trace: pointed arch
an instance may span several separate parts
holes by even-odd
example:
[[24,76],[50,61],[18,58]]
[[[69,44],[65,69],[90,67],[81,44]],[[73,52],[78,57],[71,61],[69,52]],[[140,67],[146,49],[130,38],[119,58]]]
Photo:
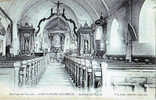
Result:
[[121,26],[118,20],[116,18],[114,19],[113,19],[111,27],[111,32],[110,33],[109,44],[107,52],[108,50],[108,54],[113,54],[118,55],[123,54],[123,43],[121,31]]
[[156,41],[156,10],[155,5],[156,7],[156,1],[152,0],[145,0],[145,1],[141,9],[140,15],[139,18],[139,42],[142,43],[146,43],[150,45],[152,49],[155,49]]

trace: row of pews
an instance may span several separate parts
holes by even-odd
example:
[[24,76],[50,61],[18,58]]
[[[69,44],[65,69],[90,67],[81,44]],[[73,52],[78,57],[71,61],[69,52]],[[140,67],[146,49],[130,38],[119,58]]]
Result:
[[[47,64],[50,63],[49,56],[48,54],[43,56],[29,57],[20,57],[12,58],[8,58],[0,60],[0,77],[1,83],[5,84],[9,84],[10,89],[11,88],[15,88],[32,87],[36,86],[39,82],[46,69]],[[12,60],[7,60],[9,59],[14,59]],[[19,59],[19,58],[23,58],[21,59]]]
[[92,59],[79,57],[67,56],[65,56],[64,61],[65,64],[65,68],[67,72],[70,76],[74,85],[77,87],[82,88],[98,88],[102,86],[102,69],[100,65],[97,61],[93,61]]
[[151,57],[141,57],[137,56],[133,57],[133,61],[131,62],[127,62],[124,56],[107,56],[106,59],[96,59],[81,57],[67,56],[64,57],[65,68],[67,72],[70,76],[74,85],[77,87],[82,88],[91,88],[89,87],[97,88],[103,86],[102,88],[111,87],[114,91],[119,90],[121,91],[121,89],[125,88],[124,90],[129,87],[129,91],[136,92],[134,91],[138,91],[138,89],[142,89],[140,90],[146,92],[153,90],[152,91],[156,88],[156,73],[155,58]]
[[114,90],[120,87],[130,87],[133,92],[138,90],[136,89],[139,87],[141,87],[145,93],[146,91],[147,93],[147,90],[156,88],[156,81],[155,77],[143,76],[128,76],[124,77],[120,77],[120,80],[118,77],[118,80],[112,80],[111,85],[112,85]]
[[25,60],[21,62],[20,66],[16,68],[16,70],[18,73],[18,87],[29,87],[36,86],[39,82],[39,81],[44,73],[46,69],[46,62],[45,57],[38,57],[40,58],[36,58],[29,60]]
[[[135,63],[148,64],[155,64],[156,62],[156,57],[152,56],[140,55],[142,56],[137,55],[139,56],[135,55],[133,56],[132,57],[132,62]],[[108,62],[126,62],[126,56],[124,55],[106,55],[107,61]]]
[[[111,55],[107,55],[107,59],[104,61],[103,62],[107,63],[107,73],[110,79],[110,81],[108,83],[112,86],[114,90],[117,90],[118,88],[125,87],[125,88],[127,87],[131,88],[131,91],[137,91],[137,88],[141,88],[145,93],[147,90],[151,90],[156,88],[156,59],[155,57],[145,56],[133,56],[132,61],[133,62],[127,62],[125,58],[125,56],[118,55],[115,56]],[[104,66],[103,64],[102,66]]]

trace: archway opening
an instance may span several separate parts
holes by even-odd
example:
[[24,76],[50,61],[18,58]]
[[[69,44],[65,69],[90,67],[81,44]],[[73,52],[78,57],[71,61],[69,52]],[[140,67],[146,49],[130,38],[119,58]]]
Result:
[[[155,9],[156,5],[156,1],[152,0],[146,0],[143,5],[141,9],[139,21],[139,42],[141,43],[145,43],[149,45],[153,51],[154,51],[155,51],[156,37],[156,7]],[[152,52],[154,53],[156,52]]]
[[44,28],[44,44],[48,44],[47,45],[44,49],[46,49],[50,52],[58,52],[65,53],[69,51],[70,48],[71,50],[72,38],[74,37],[72,37],[74,33],[71,32],[71,28],[69,24],[64,20],[60,17],[57,17],[52,19],[48,22],[47,22]]
[[123,49],[122,51],[123,47],[122,35],[120,31],[121,28],[119,27],[121,27],[117,19],[114,19],[112,22],[111,30],[109,42],[108,49],[109,47],[108,52],[108,54],[113,54],[118,55],[122,54],[122,53]]

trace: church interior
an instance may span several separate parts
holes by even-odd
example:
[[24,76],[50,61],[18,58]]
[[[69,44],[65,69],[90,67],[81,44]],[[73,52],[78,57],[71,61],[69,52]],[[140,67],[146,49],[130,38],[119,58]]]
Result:
[[23,89],[28,90],[34,88],[39,89],[41,88],[53,91],[70,91],[87,92],[95,92],[103,95],[107,95],[107,91],[112,91],[109,93],[117,92],[140,93],[147,94],[153,97],[156,95],[156,0],[59,0],[0,0],[0,83],[7,85],[11,89]]

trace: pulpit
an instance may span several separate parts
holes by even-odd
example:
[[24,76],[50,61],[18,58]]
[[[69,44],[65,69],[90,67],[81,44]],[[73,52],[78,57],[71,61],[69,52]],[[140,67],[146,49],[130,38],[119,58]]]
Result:
[[34,45],[34,36],[35,38],[34,34],[35,36],[34,31],[36,30],[32,27],[34,26],[32,26],[27,23],[24,24],[26,25],[18,25],[18,32],[20,43],[20,54],[23,55],[28,55],[32,53],[33,53]]
[[106,21],[102,15],[101,15],[100,19],[96,20],[95,23],[96,27],[95,25],[95,41],[94,39],[95,45],[95,54],[97,57],[101,57],[101,59],[106,52],[106,39],[107,29],[107,25]]

